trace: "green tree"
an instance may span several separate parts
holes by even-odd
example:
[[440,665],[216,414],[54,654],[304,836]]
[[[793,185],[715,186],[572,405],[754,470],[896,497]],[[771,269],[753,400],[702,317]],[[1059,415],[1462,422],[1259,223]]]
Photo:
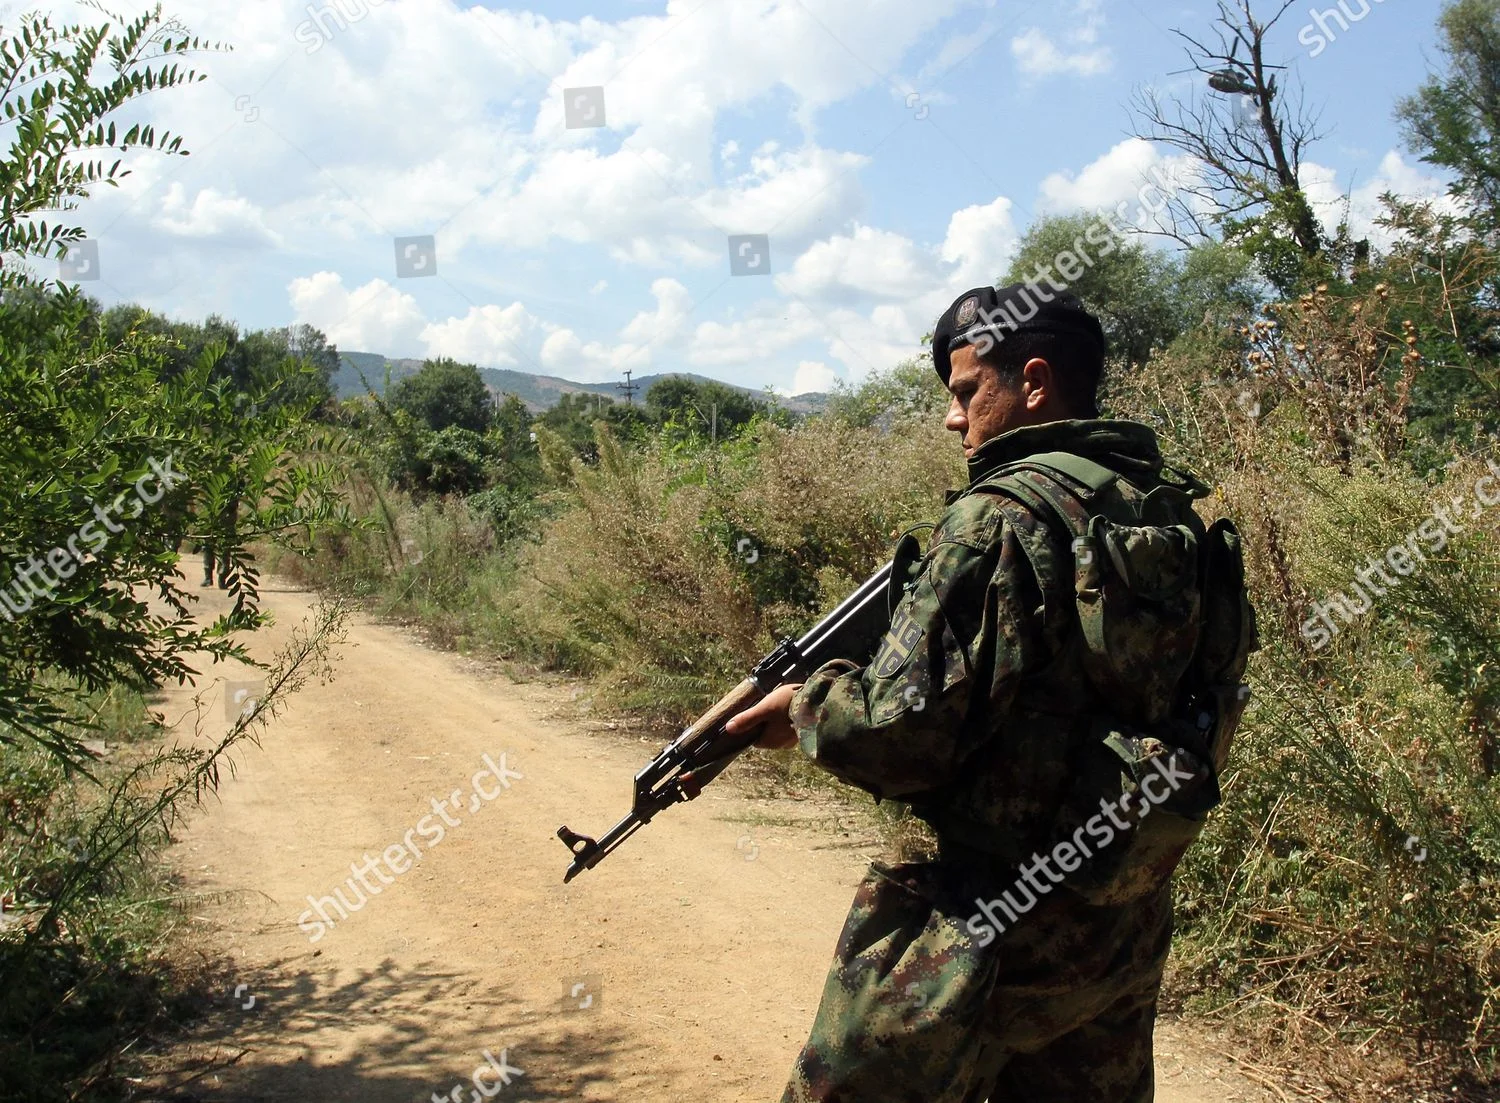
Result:
[[[139,337],[172,339],[179,328],[165,317],[136,304],[119,304],[103,310],[98,316],[98,328],[111,345],[121,345],[133,331]],[[184,357],[184,368],[191,357]]]
[[219,374],[226,374],[236,389],[245,392],[274,386],[278,402],[308,402],[316,409],[333,398],[331,379],[338,363],[337,349],[328,344],[323,334],[308,325],[247,332],[233,345],[232,352],[220,361]]
[[[258,626],[255,571],[244,550],[248,542],[340,515],[327,494],[331,471],[296,460],[314,449],[304,424],[314,399],[286,400],[283,374],[239,390],[221,365],[228,345],[207,339],[194,360],[170,372],[167,360],[183,351],[159,323],[122,309],[105,316],[73,288],[57,289],[19,269],[7,269],[8,290],[0,300],[0,585],[8,598],[0,623],[0,745],[29,738],[75,763],[87,760],[60,727],[78,693],[122,685],[145,692],[165,680],[187,678],[193,653],[215,659],[245,654],[234,632]],[[0,51],[0,108],[19,124],[16,142],[0,156],[0,173],[11,185],[0,211],[0,240],[22,255],[48,255],[81,236],[74,226],[21,228],[42,209],[70,209],[94,184],[113,182],[119,174],[77,159],[91,149],[159,148],[149,128],[133,126],[120,138],[108,117],[138,94],[190,80],[174,63],[151,68],[150,59],[180,53],[198,41],[180,36],[156,11],[119,25],[53,27],[45,17],[30,17]],[[198,623],[176,567],[181,542],[215,538],[236,569],[234,611],[210,626]],[[245,506],[238,525],[222,525],[223,506],[234,496]],[[233,335],[233,325],[211,318],[215,331]],[[96,75],[101,56],[109,58],[107,74]]]
[[[130,171],[122,167],[121,155],[139,149],[181,154],[181,138],[136,122],[121,133],[111,116],[139,95],[207,79],[205,75],[182,67],[178,59],[190,51],[217,48],[185,33],[172,21],[163,21],[159,8],[117,26],[55,25],[49,15],[27,15],[0,53],[0,87],[6,128],[14,126],[11,145],[0,162],[0,254],[20,258],[61,256],[85,235],[81,228],[64,220],[46,223],[46,213],[70,211],[96,185],[116,186]],[[0,289],[36,283],[36,276],[23,264],[8,263],[0,272]]]
[[1207,241],[1188,249],[1179,259],[1174,291],[1179,330],[1185,332],[1201,326],[1221,329],[1242,324],[1255,313],[1265,300],[1269,288],[1256,276],[1254,260],[1245,250],[1216,241]]
[[459,362],[450,358],[426,360],[417,373],[399,381],[390,389],[389,402],[394,407],[405,411],[435,432],[451,427],[458,427],[480,435],[486,433],[494,420],[495,403],[476,366]]
[[507,394],[497,410],[489,435],[501,469],[499,478],[500,484],[510,489],[531,493],[542,484],[542,466],[533,428],[535,419],[523,401],[515,394]]
[[1468,219],[1437,212],[1431,203],[1402,201],[1388,196],[1384,225],[1400,234],[1388,255],[1380,258],[1368,281],[1381,280],[1399,297],[1421,360],[1411,387],[1408,416],[1414,440],[1412,460],[1420,471],[1437,471],[1449,461],[1454,448],[1485,448],[1484,438],[1500,434],[1500,314],[1495,307],[1500,286],[1500,255],[1481,237],[1477,238]]
[[607,420],[615,415],[616,404],[609,397],[591,392],[563,393],[557,403],[540,417],[539,424],[558,438],[577,456],[591,464],[598,459],[598,447],[594,426],[596,420]]
[[118,345],[132,335],[165,338],[163,369],[164,378],[177,378],[197,364],[210,348],[223,347],[215,359],[213,379],[226,379],[238,392],[267,391],[272,402],[311,402],[315,408],[333,398],[331,379],[338,367],[338,353],[321,332],[307,324],[243,333],[235,322],[213,314],[200,323],[176,323],[132,303],[106,309],[98,315],[97,328],[111,342]]
[[490,482],[496,459],[491,440],[461,426],[451,425],[432,433],[424,434],[414,469],[414,477],[431,493],[470,495],[484,489]]
[[1445,61],[1445,72],[1433,75],[1415,94],[1400,101],[1396,112],[1410,147],[1426,162],[1449,169],[1454,175],[1453,192],[1472,201],[1486,231],[1500,230],[1500,0],[1451,0],[1439,16],[1439,49]]
[[1123,241],[1111,232],[1099,246],[1097,226],[1108,225],[1096,216],[1083,214],[1047,217],[1034,224],[1022,238],[1015,259],[1001,282],[1005,285],[1038,280],[1041,273],[1058,271],[1058,258],[1069,253],[1090,259],[1079,278],[1068,285],[1099,317],[1112,353],[1133,367],[1147,362],[1153,350],[1163,348],[1175,338],[1183,326],[1183,310],[1178,300],[1179,264],[1171,257],[1146,247],[1141,241]]
[[656,381],[647,393],[645,403],[648,416],[660,426],[676,426],[694,434],[721,440],[734,436],[757,417],[772,414],[770,405],[726,384],[674,375]]
[[340,359],[337,347],[329,342],[326,335],[311,325],[300,323],[289,327],[285,330],[287,351],[296,358],[312,366],[323,379],[331,391],[331,379],[338,371]]
[[1411,421],[1418,437],[1419,467],[1440,467],[1455,440],[1471,445],[1500,428],[1496,397],[1500,387],[1497,303],[1500,299],[1500,267],[1495,250],[1500,243],[1500,0],[1449,0],[1438,18],[1439,50],[1444,64],[1414,94],[1399,101],[1396,113],[1409,147],[1426,162],[1452,172],[1451,193],[1465,202],[1459,217],[1439,213],[1429,204],[1404,202],[1388,195],[1386,224],[1401,235],[1385,264],[1392,282],[1410,282],[1427,307],[1414,310],[1423,362],[1412,388]]
[[[323,665],[339,616],[323,607],[266,673],[257,708],[209,739],[164,740],[144,700],[169,680],[187,681],[207,662],[233,657],[257,667],[241,640],[263,622],[247,543],[342,518],[328,493],[337,476],[306,422],[312,404],[284,401],[284,378],[241,392],[220,367],[227,346],[209,342],[195,361],[170,365],[180,351],[172,330],[119,311],[107,318],[76,290],[40,279],[23,262],[56,255],[83,235],[69,220],[41,223],[42,212],[65,211],[124,172],[94,156],[143,147],[181,152],[176,140],[137,125],[118,135],[114,115],[140,94],[193,80],[170,58],[195,45],[156,9],[134,19],[105,15],[99,26],[57,25],[30,15],[0,34],[0,127],[11,127],[9,145],[0,145],[0,250],[6,253],[0,284],[0,837],[8,910],[27,916],[0,936],[0,1095],[45,1103],[129,1095],[127,1055],[155,1020],[173,985],[156,983],[161,930],[146,918],[159,901],[121,889],[159,884],[157,852],[185,807],[216,788],[230,750],[256,733],[313,666]],[[223,617],[202,617],[179,569],[181,543],[212,538],[232,565],[234,605]],[[83,737],[126,728],[143,741],[113,763],[99,764]],[[61,832],[77,833],[81,854],[61,852]],[[233,499],[243,506],[233,522],[224,507]]]
[[862,428],[915,418],[940,420],[952,399],[937,374],[929,354],[905,360],[892,368],[872,374],[855,386],[838,379],[826,411],[830,419]]

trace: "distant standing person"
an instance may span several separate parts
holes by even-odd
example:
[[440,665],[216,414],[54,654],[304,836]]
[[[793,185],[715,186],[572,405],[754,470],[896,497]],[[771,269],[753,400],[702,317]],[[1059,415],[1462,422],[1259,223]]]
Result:
[[213,587],[216,561],[218,570],[218,588],[228,589],[231,566],[229,550],[235,542],[240,499],[237,491],[231,495],[221,516],[223,537],[221,541],[216,542],[212,535],[201,543],[204,575],[202,587]]

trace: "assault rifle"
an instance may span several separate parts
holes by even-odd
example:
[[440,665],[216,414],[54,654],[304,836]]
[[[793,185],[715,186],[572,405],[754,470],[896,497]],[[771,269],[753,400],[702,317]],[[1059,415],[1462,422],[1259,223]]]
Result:
[[635,776],[633,810],[598,841],[560,826],[557,833],[574,856],[565,876],[565,883],[594,866],[664,809],[696,798],[706,786],[759,737],[759,730],[731,736],[723,728],[729,719],[755,704],[780,685],[804,681],[812,672],[832,659],[869,660],[891,620],[887,593],[893,565],[888,563],[798,640],[784,640],[752,669],[752,674],[699,717]]

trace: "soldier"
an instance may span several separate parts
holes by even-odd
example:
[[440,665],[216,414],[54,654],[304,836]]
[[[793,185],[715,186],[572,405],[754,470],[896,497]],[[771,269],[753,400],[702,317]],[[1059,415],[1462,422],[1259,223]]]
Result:
[[800,686],[784,686],[730,722],[731,732],[765,726],[757,746],[799,747],[822,768],[880,798],[906,800],[939,839],[933,860],[870,867],[850,910],[809,1039],[797,1060],[782,1103],[1010,1103],[1148,1103],[1154,1095],[1152,1039],[1158,992],[1172,932],[1169,874],[1218,795],[1217,774],[1245,699],[1238,686],[1254,638],[1236,535],[1226,521],[1206,531],[1190,504],[1208,488],[1164,464],[1151,429],[1135,422],[1099,419],[1096,396],[1107,352],[1101,326],[1074,296],[1030,285],[967,291],[940,318],[932,338],[935,367],[952,396],[945,427],[961,435],[971,486],[951,500],[915,570],[904,570],[890,630],[870,665],[828,663]]

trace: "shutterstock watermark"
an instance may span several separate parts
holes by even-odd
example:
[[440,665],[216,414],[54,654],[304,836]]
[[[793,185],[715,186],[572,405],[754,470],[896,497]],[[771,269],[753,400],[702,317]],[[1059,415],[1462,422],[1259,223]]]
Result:
[[[95,519],[86,522],[59,547],[55,547],[39,560],[36,554],[29,555],[25,563],[14,568],[14,582],[0,589],[0,616],[11,622],[32,609],[37,601],[49,601],[69,578],[73,576],[89,554],[100,552],[109,542],[111,536],[123,532],[125,527],[111,519],[113,514],[127,520],[139,519],[148,505],[154,505],[187,478],[172,467],[173,457],[170,453],[163,462],[151,457],[148,462],[151,470],[134,483],[133,496],[129,491],[120,493],[109,507],[93,504]],[[154,480],[157,489],[153,495],[145,488]],[[124,506],[128,497],[133,511],[127,513]],[[80,541],[88,545],[87,552],[79,548]]]
[[[485,1060],[471,1075],[469,1084],[460,1081],[444,1095],[434,1091],[430,1096],[432,1103],[476,1103],[479,1098],[492,1098],[511,1083],[511,1077],[525,1076],[524,1071],[509,1064],[508,1049],[503,1049],[498,1059],[487,1049],[480,1054]],[[487,1084],[486,1080],[493,1073],[493,1083]],[[466,1102],[463,1094],[467,1088],[469,1094]]]
[[[329,930],[363,908],[370,897],[377,896],[399,876],[412,868],[412,862],[422,860],[424,849],[416,840],[419,835],[428,851],[442,843],[449,830],[462,825],[462,819],[450,814],[450,810],[476,812],[508,791],[511,780],[520,780],[524,776],[506,766],[506,755],[501,753],[498,765],[488,753],[481,758],[486,767],[472,775],[468,794],[457,788],[445,800],[431,799],[432,813],[424,816],[402,836],[402,841],[389,846],[375,859],[365,852],[362,864],[350,863],[351,876],[329,896],[307,898],[310,907],[298,916],[298,926],[315,945]],[[480,785],[487,775],[498,787]],[[369,879],[373,875],[379,883],[373,885]],[[337,912],[337,922],[330,912]],[[382,866],[392,874],[387,876]]]
[[[1300,30],[1298,38],[1299,43],[1309,48],[1309,57],[1316,58],[1332,43],[1337,41],[1338,34],[1348,32],[1352,25],[1362,21],[1372,13],[1372,3],[1379,4],[1385,0],[1354,0],[1354,5],[1358,10],[1351,10],[1351,0],[1339,0],[1337,7],[1324,10],[1310,9],[1309,14],[1311,21]],[[1338,33],[1333,30],[1332,23],[1338,24]]]
[[[1491,458],[1486,463],[1491,473],[1478,479],[1473,489],[1471,501],[1457,495],[1447,504],[1453,508],[1436,507],[1427,519],[1400,542],[1391,546],[1379,559],[1372,555],[1365,565],[1354,572],[1355,580],[1350,587],[1352,595],[1341,591],[1313,604],[1313,614],[1301,627],[1302,636],[1316,652],[1326,646],[1340,633],[1340,627],[1333,619],[1334,613],[1347,625],[1351,625],[1374,609],[1376,599],[1397,588],[1428,561],[1420,545],[1425,544],[1431,554],[1441,553],[1447,546],[1451,537],[1465,531],[1456,521],[1461,516],[1479,517],[1485,509],[1500,504],[1500,466]],[[1394,577],[1385,570],[1386,565],[1394,572]]]
[[[1081,867],[1083,861],[1111,845],[1118,836],[1132,829],[1147,817],[1155,806],[1163,804],[1187,782],[1195,780],[1197,773],[1180,769],[1175,758],[1152,757],[1151,762],[1157,773],[1143,777],[1136,794],[1125,793],[1117,801],[1099,800],[1100,812],[1075,831],[1071,839],[1057,843],[1047,856],[1033,853],[1030,863],[1020,865],[1020,876],[1015,883],[1016,897],[1007,889],[996,899],[975,901],[979,909],[967,922],[967,929],[981,947],[987,946],[1008,928],[999,913],[1012,923],[1031,910],[1039,900]],[[1037,873],[1046,873],[1047,881],[1038,880]],[[1053,872],[1053,862],[1062,873]]]
[[298,24],[294,30],[294,38],[305,46],[305,52],[309,55],[316,53],[333,38],[335,32],[328,27],[330,21],[336,24],[339,31],[347,30],[349,26],[366,18],[374,8],[382,5],[386,0],[329,0],[315,6],[311,4],[306,6],[307,19]]

